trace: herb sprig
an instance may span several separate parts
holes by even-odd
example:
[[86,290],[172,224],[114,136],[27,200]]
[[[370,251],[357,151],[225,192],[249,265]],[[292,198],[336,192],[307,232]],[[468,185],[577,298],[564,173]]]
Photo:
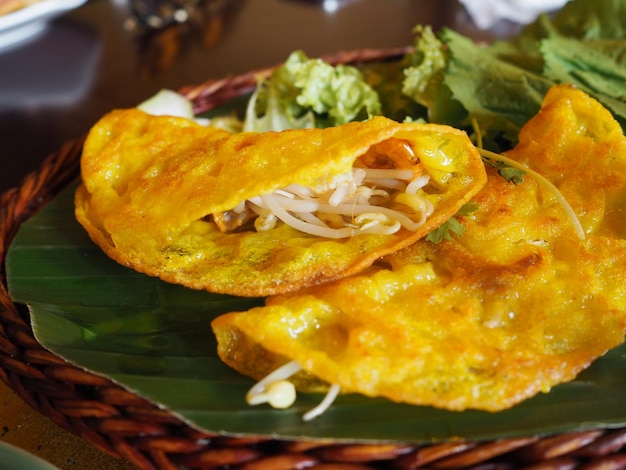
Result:
[[452,240],[452,234],[459,236],[461,236],[465,229],[457,217],[462,217],[467,216],[479,209],[478,203],[471,201],[462,206],[455,215],[434,230],[429,233],[425,238],[428,241],[435,244],[439,244],[444,240]]

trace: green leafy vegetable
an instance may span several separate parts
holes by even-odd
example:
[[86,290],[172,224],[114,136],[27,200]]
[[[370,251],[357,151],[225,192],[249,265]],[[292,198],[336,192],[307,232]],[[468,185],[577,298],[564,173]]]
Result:
[[564,35],[586,41],[597,39],[619,39],[623,41],[626,24],[626,3],[622,0],[574,0],[566,4],[553,19],[553,26]]
[[378,95],[381,106],[381,114],[398,122],[409,121],[427,121],[427,107],[416,101],[406,94],[399,92],[399,88],[404,78],[404,71],[407,64],[406,56],[403,60],[399,60],[374,62],[361,65],[360,68],[365,80],[374,90]]
[[438,88],[442,83],[447,62],[446,54],[443,43],[434,33],[431,27],[419,25],[413,31],[417,38],[414,44],[414,51],[407,56],[408,64],[404,71],[406,77],[402,86],[402,92],[424,106],[432,107]]
[[511,182],[517,185],[523,183],[524,179],[525,171],[518,168],[514,168],[505,162],[498,160],[494,160],[483,156],[483,162],[489,165],[498,170],[498,174],[503,177],[506,181]]
[[[557,83],[572,83],[582,90],[594,97],[613,113],[620,123],[626,130],[626,63],[620,63],[621,57],[617,56],[615,60],[610,54],[614,51],[605,52],[599,43],[582,42],[574,39],[562,37],[555,37],[542,41],[540,48],[545,58],[545,74]],[[622,54],[626,45],[626,39],[622,44]]]
[[465,228],[457,218],[469,215],[478,209],[478,206],[475,202],[471,201],[462,206],[455,215],[427,235],[425,239],[430,242],[437,244],[442,242],[444,240],[452,240],[452,234],[459,236],[463,233]]
[[[622,0],[572,0],[554,17],[543,15],[512,38],[483,45],[447,28],[435,34],[430,26],[416,25],[413,51],[397,62],[356,67],[345,65],[332,66],[320,59],[310,59],[301,51],[296,51],[266,80],[262,80],[248,103],[243,130],[260,131],[332,126],[381,114],[399,121],[425,120],[469,130],[476,121],[483,132],[484,148],[497,152],[508,150],[516,144],[519,130],[539,110],[547,89],[558,83],[572,83],[587,92],[607,107],[626,130],[626,37],[626,7]],[[504,176],[516,179],[519,175]]]
[[[429,106],[429,120],[469,129],[471,120],[476,119],[484,133],[485,148],[496,151],[505,150],[515,145],[519,130],[527,120],[536,114],[548,89],[555,84],[568,83],[576,85],[606,106],[626,130],[626,37],[626,3],[620,0],[572,0],[553,18],[543,15],[513,38],[487,46],[478,44],[460,34],[444,28],[436,38],[425,28],[416,29],[415,51],[411,59],[413,65],[407,68],[403,89],[414,99]],[[443,56],[445,64],[440,63]]]
[[412,31],[416,34],[413,46],[414,52],[408,54],[405,60],[408,64],[404,71],[404,78],[402,84],[403,93],[428,109],[428,121],[459,126],[467,116],[467,112],[459,101],[453,98],[451,89],[444,83],[449,59],[446,45],[433,32],[431,26],[418,26]]
[[342,124],[380,114],[381,107],[378,95],[365,80],[358,68],[348,65],[333,66],[319,58],[310,59],[301,51],[294,51],[288,58],[283,65],[273,72],[269,79],[260,81],[257,89],[250,100],[244,124],[244,130],[255,131],[280,130],[291,128],[324,127]]

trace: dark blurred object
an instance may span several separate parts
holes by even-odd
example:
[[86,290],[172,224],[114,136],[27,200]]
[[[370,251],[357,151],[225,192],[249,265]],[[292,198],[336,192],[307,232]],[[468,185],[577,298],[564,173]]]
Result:
[[213,8],[220,8],[223,4],[228,3],[228,0],[130,0],[129,4],[130,10],[130,15],[124,26],[128,30],[134,30],[139,28],[154,29],[162,29],[177,24],[181,24],[187,22],[199,8],[206,6],[207,3]]
[[229,23],[242,4],[244,0],[205,0],[196,2],[196,6],[189,10],[187,19],[183,22],[176,22],[160,28],[146,28],[139,37],[140,57],[140,76],[147,78],[170,68],[176,58],[185,52],[190,46],[199,44],[204,48],[208,49],[216,45],[222,37],[226,30]]
[[299,2],[304,4],[308,4],[313,6],[320,7],[327,13],[334,13],[342,7],[347,6],[348,4],[357,2],[360,0],[286,0],[292,2]]
[[130,12],[130,16],[125,24],[126,29],[131,30],[141,27],[159,29],[175,23],[182,23],[188,20],[190,11],[194,9],[197,5],[199,0],[132,0],[129,2]]

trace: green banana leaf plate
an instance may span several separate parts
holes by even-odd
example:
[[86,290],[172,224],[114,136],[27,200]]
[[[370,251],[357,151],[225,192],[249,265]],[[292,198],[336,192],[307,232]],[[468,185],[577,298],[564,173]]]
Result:
[[626,390],[626,350],[622,347],[610,351],[572,382],[555,387],[550,393],[537,396],[509,410],[496,413],[474,411],[452,412],[426,407],[410,406],[354,395],[341,395],[328,411],[311,422],[303,422],[302,414],[320,402],[322,395],[300,394],[294,406],[286,410],[276,410],[265,406],[249,407],[244,398],[253,381],[238,374],[220,362],[210,324],[212,319],[225,312],[243,309],[262,303],[262,299],[247,299],[207,293],[169,284],[124,268],[108,258],[89,238],[74,218],[72,201],[76,183],[67,187],[31,219],[22,224],[10,248],[6,262],[9,290],[14,301],[28,306],[36,339],[46,348],[79,367],[106,377],[174,414],[197,429],[236,436],[259,435],[279,438],[348,440],[352,442],[434,442],[460,438],[477,441],[533,435],[546,435],[602,427],[621,427],[626,425],[626,407],[622,405]]

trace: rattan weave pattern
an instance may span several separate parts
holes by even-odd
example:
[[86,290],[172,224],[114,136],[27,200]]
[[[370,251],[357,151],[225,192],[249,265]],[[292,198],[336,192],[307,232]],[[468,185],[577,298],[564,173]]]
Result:
[[[521,468],[540,469],[626,469],[626,429],[602,429],[543,437],[530,437],[477,443],[461,441],[427,444],[350,444],[327,441],[281,441],[259,437],[226,437],[196,430],[166,411],[106,379],[71,365],[43,348],[34,338],[26,308],[13,303],[8,295],[5,263],[7,251],[19,226],[59,191],[78,176],[83,138],[77,138],[46,158],[38,170],[28,175],[19,186],[4,193],[0,201],[0,378],[34,409],[48,417],[58,425],[108,453],[129,460],[142,469],[217,469],[270,470],[311,468],[356,470],[369,468],[402,469],[430,468],[442,469],[471,468],[484,470]],[[254,88],[257,75],[267,75],[271,68],[184,88],[180,91],[193,100],[196,113],[204,112]],[[334,63],[350,63],[396,57],[404,50],[370,50],[345,52],[325,58]]]

